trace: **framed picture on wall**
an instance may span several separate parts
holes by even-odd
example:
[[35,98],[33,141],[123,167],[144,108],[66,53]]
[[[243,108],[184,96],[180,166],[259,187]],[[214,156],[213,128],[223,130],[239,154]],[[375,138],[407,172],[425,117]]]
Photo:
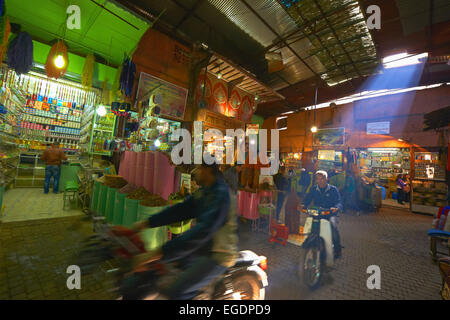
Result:
[[334,128],[320,129],[315,133],[313,135],[313,146],[343,146],[345,143],[345,128],[341,127],[342,128]]

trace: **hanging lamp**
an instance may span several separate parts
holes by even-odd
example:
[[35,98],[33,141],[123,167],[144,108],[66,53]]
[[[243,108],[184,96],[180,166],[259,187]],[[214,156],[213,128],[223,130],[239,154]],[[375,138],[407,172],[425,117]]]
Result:
[[46,73],[49,78],[53,78],[57,79],[61,77],[66,73],[69,62],[67,50],[67,46],[65,44],[63,40],[58,40],[51,48],[46,61],[45,68]]

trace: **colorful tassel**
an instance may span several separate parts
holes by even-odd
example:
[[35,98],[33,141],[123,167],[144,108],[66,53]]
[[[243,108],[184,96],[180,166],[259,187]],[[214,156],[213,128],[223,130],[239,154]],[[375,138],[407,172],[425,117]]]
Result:
[[8,50],[8,63],[9,67],[15,71],[19,75],[28,73],[31,69],[33,65],[33,44],[31,36],[25,32],[21,32],[11,43]]
[[88,88],[92,88],[93,78],[94,69],[95,63],[95,58],[93,54],[89,54],[86,58],[84,66],[82,73],[82,80],[81,78],[82,85]]
[[125,58],[123,63],[123,67],[120,78],[120,89],[125,96],[131,96],[133,87],[134,85],[134,81],[136,73],[136,67],[132,60],[129,58]]
[[0,38],[0,41],[2,41],[2,43],[0,46],[0,62],[3,62],[7,49],[8,41],[11,30],[11,26],[8,18],[5,19],[5,23],[6,25],[4,31],[3,38]]
[[110,91],[108,88],[108,81],[105,77],[105,79],[102,85],[102,104],[105,105],[110,105]]
[[110,94],[110,101],[113,102],[117,101],[117,98],[120,91],[120,78],[122,71],[122,64],[117,70]]
[[[66,73],[69,62],[67,48],[63,40],[59,40],[51,47],[45,66],[45,70],[48,77],[57,79],[61,77]],[[64,58],[64,66],[60,68],[56,67],[55,60],[59,54]]]

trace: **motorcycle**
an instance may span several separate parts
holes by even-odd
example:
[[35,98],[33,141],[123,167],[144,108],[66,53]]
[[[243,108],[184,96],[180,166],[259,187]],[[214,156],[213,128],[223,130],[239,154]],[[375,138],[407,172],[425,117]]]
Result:
[[302,209],[302,212],[308,215],[304,228],[304,233],[308,235],[302,245],[303,252],[300,259],[298,271],[298,275],[310,290],[314,290],[318,288],[321,282],[323,273],[333,267],[334,263],[334,248],[332,238],[332,229],[329,219],[332,215],[331,211],[320,208],[312,208],[308,209]]
[[[84,242],[81,251],[73,263],[79,266],[83,275],[93,273],[103,263],[108,263],[110,269],[106,272],[114,272],[116,276],[116,286],[115,291],[121,300],[151,300],[158,297],[159,280],[170,275],[169,268],[157,261],[151,262],[145,265],[145,271],[139,270],[134,270],[132,260],[135,255],[147,252],[144,244],[139,234],[130,229],[123,227],[110,227],[103,224],[98,230],[97,234],[89,238]],[[234,266],[228,269],[224,274],[219,276],[213,281],[201,289],[195,300],[265,300],[265,289],[268,285],[267,274],[267,260],[266,256],[260,256],[249,250],[239,251],[239,256]]]

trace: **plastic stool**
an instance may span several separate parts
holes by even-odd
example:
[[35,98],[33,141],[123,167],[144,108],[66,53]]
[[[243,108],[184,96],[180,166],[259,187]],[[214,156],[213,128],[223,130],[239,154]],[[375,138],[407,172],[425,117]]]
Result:
[[63,196],[64,201],[63,210],[65,210],[68,202],[70,206],[70,202],[74,201],[77,209],[78,207],[78,193],[79,187],[77,182],[75,181],[67,181],[64,186],[64,198]]
[[289,231],[288,227],[284,225],[280,225],[274,220],[272,221],[271,232],[271,236],[269,240],[269,242],[276,242],[281,244],[285,247],[289,236]]

